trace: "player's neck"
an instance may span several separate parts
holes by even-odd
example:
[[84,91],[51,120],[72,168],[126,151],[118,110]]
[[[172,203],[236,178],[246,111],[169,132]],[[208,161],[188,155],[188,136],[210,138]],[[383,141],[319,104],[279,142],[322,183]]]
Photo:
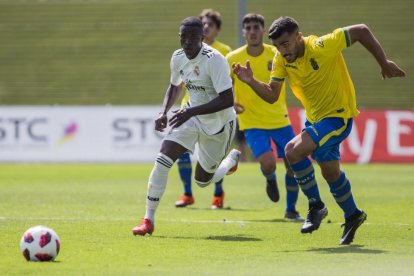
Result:
[[299,57],[303,57],[305,53],[305,42],[302,38],[299,42],[298,58]]
[[248,55],[253,56],[251,57],[256,57],[262,54],[264,50],[264,47],[262,42],[261,44],[257,45],[247,45],[247,48],[246,48]]
[[198,48],[198,49],[194,51],[195,52],[189,55],[186,54],[187,58],[190,60],[191,60],[197,57],[200,52],[202,47]]

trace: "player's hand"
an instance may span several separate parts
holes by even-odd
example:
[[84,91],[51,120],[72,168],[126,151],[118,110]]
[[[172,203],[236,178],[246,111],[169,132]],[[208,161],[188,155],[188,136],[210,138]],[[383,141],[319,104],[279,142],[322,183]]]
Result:
[[236,113],[236,114],[240,114],[244,112],[245,110],[244,106],[236,102],[234,104],[234,109]]
[[253,79],[253,72],[250,66],[250,62],[248,61],[246,61],[246,67],[243,66],[238,63],[233,63],[232,66],[233,73],[242,81],[248,83],[252,81]]
[[382,78],[383,80],[388,78],[397,77],[405,77],[406,74],[404,70],[403,70],[396,64],[392,61],[391,60],[387,60],[385,65],[382,66],[381,70]]
[[183,108],[178,110],[172,111],[175,114],[170,118],[169,123],[172,128],[176,128],[178,127],[188,120],[192,115],[188,108]]
[[168,119],[166,114],[162,113],[161,112],[159,116],[155,121],[155,130],[160,131],[158,132],[163,132],[167,126],[167,119]]

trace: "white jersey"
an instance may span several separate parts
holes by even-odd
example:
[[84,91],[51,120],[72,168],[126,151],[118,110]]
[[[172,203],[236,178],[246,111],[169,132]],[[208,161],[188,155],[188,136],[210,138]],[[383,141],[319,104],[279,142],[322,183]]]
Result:
[[[176,50],[173,54],[171,60],[171,77],[170,81],[172,85],[177,86],[184,82],[189,93],[189,105],[193,107],[205,104],[216,98],[220,93],[232,88],[232,81],[230,77],[230,70],[226,59],[218,51],[204,43],[198,55],[193,59],[189,60],[182,49]],[[196,120],[199,126],[206,134],[211,135],[215,134],[222,130],[225,124],[237,117],[232,106],[228,108],[214,113],[196,116]]]

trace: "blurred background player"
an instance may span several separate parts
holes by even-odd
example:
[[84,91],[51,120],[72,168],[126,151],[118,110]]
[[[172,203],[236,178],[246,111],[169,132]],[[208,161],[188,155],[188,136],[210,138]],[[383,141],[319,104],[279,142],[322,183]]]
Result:
[[[216,40],[216,38],[220,31],[222,22],[220,13],[211,9],[204,9],[199,16],[202,22],[204,31],[204,40],[203,42],[216,49],[225,57],[231,50],[229,46]],[[192,166],[190,154],[187,152],[180,156],[177,163],[180,177],[184,187],[184,193],[175,203],[175,207],[185,207],[194,204],[195,200],[192,191]],[[222,178],[219,182],[215,183],[214,195],[211,204],[211,208],[214,209],[222,208],[224,203],[224,192],[222,186],[223,180]],[[186,91],[181,103],[181,107],[184,107],[187,103],[189,99],[189,93]]]
[[[261,171],[266,179],[266,191],[269,198],[274,202],[279,202],[279,193],[277,185],[276,173],[276,161],[271,144],[272,140],[276,146],[278,156],[284,160],[286,170],[285,177],[285,185],[287,194],[286,199],[286,203],[285,218],[292,219],[298,221],[304,220],[297,211],[295,206],[298,198],[299,188],[285,156],[284,151],[285,145],[295,136],[289,120],[285,97],[285,86],[282,87],[279,101],[273,104],[270,104],[261,98],[245,83],[240,80],[231,71],[231,76],[233,80],[233,87],[235,95],[235,109],[238,116],[239,127],[245,133],[246,141],[254,156],[259,161]],[[263,36],[265,32],[264,25],[264,17],[258,14],[250,13],[245,15],[242,21],[242,29],[243,35],[246,41],[245,45],[229,53],[227,57],[230,66],[234,63],[238,63],[245,64],[248,59],[251,67],[255,73],[256,78],[263,81],[268,81],[270,76],[272,60],[276,52],[276,48],[270,45],[263,43]]]
[[[166,187],[168,174],[175,161],[185,152],[193,152],[197,144],[199,149],[198,160],[195,171],[195,182],[201,187],[207,187],[210,183],[217,182],[227,174],[233,173],[237,168],[240,152],[233,148],[225,158],[235,134],[236,115],[234,109],[234,98],[229,66],[226,59],[216,50],[203,42],[203,26],[201,20],[197,17],[188,17],[181,22],[179,32],[181,48],[173,53],[170,64],[171,72],[170,83],[163,101],[163,108],[155,122],[155,130],[163,132],[169,124],[172,128],[164,138],[148,182],[145,216],[141,223],[132,229],[133,235],[143,235],[150,234],[154,231],[155,213]],[[168,120],[167,113],[174,104],[180,93],[180,86],[184,82],[190,95],[189,103],[183,108],[174,112],[175,114]]]
[[306,220],[301,229],[301,233],[311,233],[319,228],[322,220],[327,215],[328,211],[320,196],[313,166],[308,158],[309,154],[317,161],[321,169],[322,175],[329,185],[330,191],[337,204],[343,211],[345,220],[343,233],[340,242],[341,246],[352,243],[357,229],[366,220],[367,215],[364,211],[357,208],[351,189],[350,182],[340,167],[340,144],[349,134],[352,128],[353,120],[359,113],[356,106],[355,90],[342,54],[343,50],[357,42],[363,46],[374,56],[380,67],[383,79],[405,76],[405,72],[392,61],[388,59],[382,47],[369,28],[363,24],[354,25],[336,29],[330,33],[320,37],[313,35],[305,37],[299,30],[299,25],[293,18],[284,16],[275,20],[269,28],[269,37],[278,50],[278,54],[274,57],[270,81],[263,82],[254,77],[253,72],[248,61],[245,68],[239,64],[233,66],[233,71],[238,77],[249,85],[263,99],[270,103],[277,101],[282,90],[285,78],[288,78],[290,86],[296,97],[300,100],[306,111],[306,121],[304,130],[287,144],[285,150],[286,156],[298,182],[309,202],[308,214]]

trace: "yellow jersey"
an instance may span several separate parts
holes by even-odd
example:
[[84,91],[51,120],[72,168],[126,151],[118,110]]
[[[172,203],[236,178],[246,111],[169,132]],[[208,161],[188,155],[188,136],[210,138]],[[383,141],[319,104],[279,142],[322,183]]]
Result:
[[304,37],[305,48],[303,57],[297,58],[293,63],[288,63],[280,54],[276,54],[273,60],[273,69],[271,73],[271,81],[282,81],[287,77],[291,88],[296,97],[300,100],[305,109],[307,118],[312,123],[314,123],[328,117],[352,118],[359,114],[356,105],[356,101],[354,85],[350,77],[343,57],[341,51],[351,45],[349,33],[347,29],[339,28],[330,33],[321,37],[314,36]]
[[[288,115],[286,101],[285,86],[283,83],[279,100],[273,104],[268,103],[259,97],[250,87],[250,86],[238,79],[231,70],[230,76],[233,80],[233,84],[236,102],[244,106],[245,110],[243,113],[237,114],[240,130],[256,128],[263,129],[275,129],[284,127],[291,124]],[[226,57],[230,66],[234,63],[239,63],[244,65],[248,59],[256,79],[260,80],[267,83],[269,80],[272,67],[272,60],[276,52],[276,48],[267,44],[263,44],[265,50],[257,57],[250,56],[247,52],[247,44],[229,53]]]
[[[227,45],[217,40],[215,40],[213,44],[210,45],[210,47],[212,47],[217,50],[225,57],[231,50],[230,46]],[[187,103],[189,99],[189,95],[188,91],[186,91],[181,102],[181,107],[185,106]]]
[[210,46],[217,50],[225,57],[232,49],[227,45],[217,40],[215,40]]

